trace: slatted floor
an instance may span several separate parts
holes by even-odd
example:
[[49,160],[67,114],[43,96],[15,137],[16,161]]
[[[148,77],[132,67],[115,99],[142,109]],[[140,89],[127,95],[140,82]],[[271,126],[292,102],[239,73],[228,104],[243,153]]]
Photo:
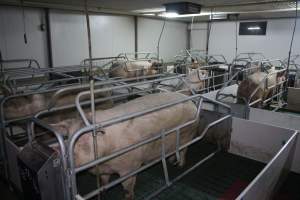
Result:
[[[249,183],[261,170],[265,165],[261,163],[231,154],[230,153],[220,152],[201,166],[155,198],[157,200],[217,200],[234,199]],[[154,191],[164,184],[164,179],[162,175],[162,165],[157,165],[140,174],[137,179],[137,184],[135,189],[136,199],[138,200],[142,199],[152,192]],[[300,180],[300,174],[290,173],[288,178],[279,191],[274,200],[296,200],[300,199],[300,192],[299,188]],[[196,161],[207,154],[215,148],[210,145],[199,145],[189,149],[187,159],[186,167],[190,166]],[[86,172],[77,177],[80,183],[79,186],[81,194],[91,191],[95,186],[95,177]],[[114,200],[123,199],[123,191],[121,186],[118,186],[106,192],[101,200]],[[6,184],[0,181],[0,189],[1,199],[8,200],[20,200],[23,198],[18,198],[15,192],[11,192],[8,188]],[[172,177],[186,169],[181,169],[168,165]]]
[[[210,200],[217,199],[232,199],[240,193],[262,169],[265,165],[261,163],[241,157],[225,152],[221,152],[216,154],[213,158],[209,160],[188,175],[156,197],[157,200],[176,199],[180,200],[185,199],[206,199]],[[163,174],[162,165],[158,164],[138,175],[135,190],[135,199],[143,199],[156,190],[165,184]],[[174,177],[179,174],[214,150],[214,146],[206,144],[200,144],[189,149],[187,157],[187,162],[185,167],[181,169],[172,165],[168,165],[170,177]],[[95,187],[95,178],[92,176],[85,173],[80,175],[78,181],[85,184],[79,184],[81,194],[84,194]],[[116,199],[122,199],[123,193],[122,186],[117,187],[105,192],[103,196],[105,200]]]

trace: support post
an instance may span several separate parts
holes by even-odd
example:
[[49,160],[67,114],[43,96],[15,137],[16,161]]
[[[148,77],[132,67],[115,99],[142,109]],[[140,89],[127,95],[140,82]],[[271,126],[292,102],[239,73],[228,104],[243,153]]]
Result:
[[135,34],[134,39],[135,51],[135,59],[139,58],[138,57],[138,54],[137,56],[136,52],[138,52],[138,16],[134,16],[134,36]]

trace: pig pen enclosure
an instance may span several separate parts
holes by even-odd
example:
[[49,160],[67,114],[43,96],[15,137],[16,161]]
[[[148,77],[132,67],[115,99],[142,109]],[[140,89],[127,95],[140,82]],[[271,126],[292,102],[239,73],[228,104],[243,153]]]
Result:
[[[177,85],[169,85],[175,80],[181,80],[184,84],[189,85],[184,80],[184,75],[157,74],[157,75],[108,80],[99,82],[94,82],[91,91],[86,91],[91,85],[82,85],[44,91],[37,91],[25,94],[12,95],[3,99],[1,105],[2,133],[7,161],[6,168],[10,183],[30,199],[37,197],[44,199],[85,199],[96,198],[99,192],[103,199],[122,199],[126,194],[120,184],[133,176],[137,175],[137,181],[134,193],[136,199],[146,199],[155,198],[159,199],[182,198],[198,199],[235,198],[239,195],[245,196],[253,194],[252,188],[265,177],[269,170],[276,168],[278,176],[289,163],[288,157],[293,154],[293,147],[296,134],[292,131],[236,119],[231,117],[230,108],[223,104],[196,94],[191,88],[187,87],[194,95],[177,100],[155,105],[144,110],[139,110],[99,122],[93,122],[93,118],[86,116],[86,112],[95,109],[105,110],[128,102],[132,99],[139,98],[153,94],[163,94],[169,92],[166,88],[176,91]],[[108,155],[99,157],[80,166],[74,164],[74,147],[82,135],[95,133],[100,134],[106,128],[122,122],[128,121],[182,104],[186,102],[193,102],[197,108],[194,118],[182,124],[159,130],[154,136],[125,147]],[[107,185],[97,183],[98,178],[85,170],[120,156],[155,141],[160,141],[160,155],[151,161],[119,177],[114,175]],[[5,103],[15,98],[51,92],[53,93],[47,108],[33,114],[32,124],[23,130],[23,135],[16,132],[15,127],[23,120],[32,116],[21,117],[16,119],[5,119]],[[256,134],[262,135],[266,130],[276,132],[276,139],[272,149],[261,149],[267,141],[261,141],[257,144],[248,144],[249,138],[237,144],[232,142],[244,135],[251,135],[246,130],[249,125],[257,128]],[[71,119],[75,116],[80,116],[85,126],[69,137],[53,128],[52,124],[65,119]],[[199,129],[196,137],[184,144],[180,143],[182,129],[196,122],[199,123]],[[186,163],[182,168],[166,162],[173,153],[177,162],[183,159],[179,152],[188,147]],[[262,158],[253,152],[227,153],[228,149],[237,148],[244,148],[251,145],[258,151],[263,152],[266,156]],[[58,105],[59,97],[77,91],[72,104]],[[176,135],[176,144],[172,152],[165,150],[168,138],[171,134]],[[267,188],[270,192],[276,189],[274,185]],[[274,182],[280,182],[279,177],[274,176]],[[50,123],[51,115],[57,120]],[[58,142],[59,146],[54,148],[53,144]],[[277,159],[282,159],[277,167]],[[88,100],[91,96],[95,96],[94,99]],[[199,115],[200,122],[196,121]],[[63,115],[62,119],[57,117]]]
[[[110,189],[109,188],[123,181],[131,175],[140,172],[137,178],[137,184],[135,190],[136,199],[141,199],[153,197],[163,199],[175,198],[174,195],[179,198],[188,198],[190,194],[190,199],[213,198],[223,195],[233,182],[228,181],[230,176],[244,176],[250,183],[256,176],[258,180],[266,173],[268,165],[272,166],[278,157],[287,156],[291,153],[289,148],[293,147],[294,136],[292,131],[252,123],[251,126],[257,126],[256,134],[261,134],[267,129],[277,130],[279,138],[271,152],[265,152],[269,157],[262,162],[270,162],[267,166],[263,164],[222,152],[218,152],[222,146],[225,151],[229,146],[230,131],[232,127],[233,133],[238,135],[242,134],[239,128],[244,126],[246,128],[249,122],[245,121],[237,121],[238,126],[234,127],[235,118],[232,125],[228,106],[207,99],[198,95],[195,96],[186,97],[176,102],[171,102],[138,112],[105,121],[99,124],[90,124],[89,120],[84,120],[86,126],[68,139],[67,145],[65,145],[63,136],[54,130],[48,125],[38,119],[33,119],[34,126],[43,128],[54,134],[60,143],[59,153],[47,148],[43,144],[49,144],[49,141],[37,140],[40,134],[37,134],[35,129],[31,129],[29,133],[31,142],[26,145],[20,154],[21,171],[23,184],[27,185],[26,191],[31,191],[30,195],[35,194],[41,195],[44,199],[63,199],[67,198],[76,199],[88,198],[93,196],[97,196],[98,192],[105,191],[104,198],[110,199],[123,198],[124,192],[120,186]],[[201,114],[201,128],[199,131],[200,135],[186,144],[176,146],[173,153],[177,155],[180,150],[185,147],[198,141],[207,133],[207,140],[217,144],[201,143],[188,149],[187,163],[184,168],[175,167],[166,163],[166,159],[169,155],[165,152],[160,158],[131,172],[120,178],[114,177],[112,181],[108,185],[97,188],[95,177],[89,174],[80,172],[110,158],[120,155],[140,146],[157,139],[163,140],[169,134],[180,134],[179,130],[194,120],[168,130],[163,131],[155,136],[132,146],[127,147],[106,157],[102,157],[79,167],[74,167],[73,153],[74,143],[79,136],[85,132],[94,130],[94,128],[101,129],[114,123],[145,115],[149,112],[156,111],[194,99],[198,106],[197,115]],[[236,174],[227,174],[226,179],[220,182],[227,184],[215,186],[215,182],[219,182],[218,178],[222,177],[223,170],[213,167],[219,160],[224,162],[233,161],[228,167],[230,168],[233,163],[240,163],[243,167],[252,165],[253,167],[250,174],[243,170]],[[214,183],[208,187],[204,188],[194,183],[204,177]],[[93,92],[96,94],[111,90],[117,90],[128,87],[128,85],[124,85],[111,88],[98,89]],[[90,92],[82,92],[77,97],[77,110],[81,113],[83,118],[85,118],[84,112],[82,112],[80,101],[80,96],[85,95],[89,95]],[[40,187],[32,194],[32,184],[28,184],[29,179]],[[37,168],[33,168],[31,160],[38,160]],[[247,155],[240,154],[244,156],[260,160],[254,155],[249,154]],[[134,83],[130,86],[149,84],[149,81],[145,83]],[[278,168],[279,175],[285,162]],[[117,94],[108,98],[121,98]],[[65,108],[55,108],[52,113]],[[221,125],[222,133],[213,129],[220,129]],[[228,130],[224,139],[224,130]],[[182,178],[183,182],[174,182]],[[257,148],[265,145],[263,142]],[[156,191],[161,191],[166,190],[160,194]],[[284,151],[288,155],[281,155]],[[149,167],[149,169],[143,172],[141,171]],[[243,145],[248,145],[245,140]],[[47,114],[47,110],[41,114]],[[190,172],[191,173],[184,178],[184,176]],[[167,187],[174,183],[173,187]],[[69,194],[69,188],[73,191]],[[163,150],[164,143],[161,141]],[[156,79],[151,82],[157,82]],[[246,136],[250,133],[244,133]],[[34,177],[33,180],[28,177]],[[50,144],[54,142],[50,140]],[[44,190],[45,186],[48,190]],[[202,169],[200,164],[203,164]],[[284,142],[286,145],[282,146]],[[192,172],[193,168],[195,173]],[[126,95],[132,95],[132,93]]]
[[[86,20],[82,20],[87,26],[88,58],[73,66],[53,67],[52,43],[59,43],[55,57],[59,58],[58,52],[65,54],[62,40],[51,39],[57,29],[62,31],[59,35],[65,40],[63,20],[73,25],[72,21],[62,19],[52,34],[49,21],[60,15],[60,11],[46,10],[47,38],[49,58],[51,67],[43,69],[35,59],[2,60],[2,51],[0,55],[1,60],[2,96],[0,107],[1,132],[0,143],[2,172],[11,190],[21,194],[21,199],[46,200],[127,199],[235,199],[239,200],[266,199],[276,199],[279,189],[286,179],[290,171],[300,172],[299,151],[299,118],[276,115],[255,107],[277,111],[286,106],[289,99],[285,98],[289,76],[290,54],[287,63],[280,60],[267,60],[261,53],[246,53],[238,54],[238,18],[240,14],[225,16],[236,24],[235,58],[230,65],[223,55],[211,55],[210,33],[213,19],[213,8],[207,7],[211,10],[206,30],[206,47],[205,51],[186,49],[176,56],[176,63],[163,63],[160,45],[165,27],[169,20],[164,19],[156,46],[157,54],[145,52],[122,53],[115,57],[97,58],[91,55],[110,55],[127,49],[137,51],[151,45],[140,41],[142,32],[138,26],[145,20],[136,13],[127,21],[115,20],[116,25],[103,28],[109,37],[109,41],[102,41],[95,30],[91,31],[88,4],[86,0],[83,8]],[[194,17],[191,24],[183,26],[188,37],[177,37],[177,30],[168,34],[168,39],[174,35],[176,45],[187,39],[189,44],[180,45],[180,49],[194,47],[192,42]],[[134,35],[134,48],[118,49],[121,43],[133,39],[119,30],[120,27],[130,29],[130,33]],[[27,45],[24,1],[21,2],[24,31],[24,41]],[[21,62],[29,63],[26,67],[10,68],[2,68]],[[101,5],[92,12],[111,12]],[[155,32],[155,26],[149,25],[153,30],[147,31],[146,39]],[[70,58],[61,57],[57,63],[70,63],[64,61]],[[97,44],[92,48],[91,32],[93,32],[93,44],[100,43],[100,49]],[[104,54],[96,52],[108,48]],[[100,31],[103,24],[96,23]],[[205,29],[196,27],[197,32]],[[85,48],[79,43],[80,51]],[[153,17],[161,17],[157,12]],[[257,79],[253,74],[261,74]],[[199,14],[202,6],[198,4]],[[71,49],[71,55],[77,50]],[[297,14],[298,1],[295,6]],[[247,92],[241,90],[243,85]],[[224,27],[221,33],[227,32]],[[173,29],[178,30],[180,24]]]

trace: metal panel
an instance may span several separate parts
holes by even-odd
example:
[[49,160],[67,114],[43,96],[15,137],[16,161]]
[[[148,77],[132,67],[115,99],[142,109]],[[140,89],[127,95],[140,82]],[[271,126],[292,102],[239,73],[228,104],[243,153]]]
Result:
[[[2,55],[3,59],[9,59],[32,58],[37,59],[43,68],[48,65],[47,45],[46,32],[40,29],[41,24],[45,23],[44,14],[44,10],[40,9],[30,8],[25,8],[25,18],[27,37],[28,44],[24,44],[24,33],[22,15],[21,9],[18,7],[4,6],[0,6],[0,48]],[[5,65],[11,67],[15,65],[15,62],[14,65]]]
[[84,15],[76,12],[68,12],[56,10],[50,10],[50,20],[52,44],[53,66],[63,66],[75,64],[79,64],[82,60],[88,57],[88,48],[87,35],[86,24],[85,20]]
[[[252,108],[250,110],[249,118],[250,120],[262,123],[269,124],[274,126],[283,127],[289,129],[300,130],[300,116],[286,113],[273,112],[265,110]],[[298,138],[295,155],[292,167],[292,170],[295,172],[300,173],[300,139]]]
[[[238,36],[238,53],[247,52],[260,52],[264,54],[267,58],[273,59],[278,58],[283,59],[288,56],[288,52],[294,19],[275,19],[271,20],[267,20],[268,22],[267,32],[266,36]],[[209,50],[209,54],[224,54],[227,60],[231,61],[234,57],[235,53],[235,22],[213,22],[212,25],[210,39]],[[300,52],[300,47],[294,44],[293,48],[293,52]],[[294,43],[297,44],[300,42],[300,37],[296,36]],[[300,32],[300,26],[297,26],[296,33]]]
[[[166,61],[170,61],[174,60],[174,56],[183,49],[186,49],[187,45],[187,24],[179,22],[166,21],[164,32],[163,32],[160,44],[160,56]],[[140,17],[138,21],[138,51],[155,52],[157,52],[157,45],[160,33],[161,33],[163,24],[163,20],[152,19],[146,18],[142,18]]]
[[284,146],[268,164],[261,172],[239,196],[236,200],[249,200],[258,199],[263,200],[272,199],[272,198],[276,191],[279,187],[281,185],[282,181],[289,170],[297,137],[298,132],[293,134],[293,135],[287,142]]
[[190,26],[191,32],[190,49],[195,49],[204,50],[204,51],[206,50],[207,40],[207,23],[195,23],[197,24],[193,24],[193,26]]
[[271,126],[272,125],[260,124],[260,123],[233,117],[233,126],[230,150],[230,152],[245,157],[266,163],[270,161],[287,141],[288,141],[291,136],[293,131],[282,128]]
[[[75,12],[56,10],[51,10],[50,17],[51,25],[54,66],[78,64],[84,59],[88,57],[88,50],[87,33],[85,17],[81,12]],[[114,56],[124,52],[134,52],[134,18],[130,16],[99,15],[98,15],[94,14],[90,16],[92,51],[93,57],[99,57]]]
[[8,160],[8,164],[10,176],[10,180],[17,189],[18,191],[22,192],[22,187],[19,172],[18,168],[17,155],[20,151],[19,147],[14,144],[9,138],[5,138],[6,140],[6,149]]
[[300,88],[288,88],[288,95],[287,99],[288,103],[288,109],[291,110],[295,111],[300,112]]

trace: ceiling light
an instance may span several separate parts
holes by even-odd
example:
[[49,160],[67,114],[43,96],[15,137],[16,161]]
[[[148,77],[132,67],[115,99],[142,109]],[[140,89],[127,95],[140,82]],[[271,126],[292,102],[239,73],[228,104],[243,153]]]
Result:
[[246,29],[251,30],[258,30],[262,29],[258,26],[253,26],[255,27],[249,27]]
[[145,13],[141,15],[148,16],[155,16],[155,14],[153,13]]
[[163,7],[159,8],[154,8],[146,9],[134,10],[131,12],[140,13],[157,13],[164,12],[167,10]]
[[180,15],[178,13],[174,12],[165,12],[161,14],[158,16],[169,18],[176,18]]

